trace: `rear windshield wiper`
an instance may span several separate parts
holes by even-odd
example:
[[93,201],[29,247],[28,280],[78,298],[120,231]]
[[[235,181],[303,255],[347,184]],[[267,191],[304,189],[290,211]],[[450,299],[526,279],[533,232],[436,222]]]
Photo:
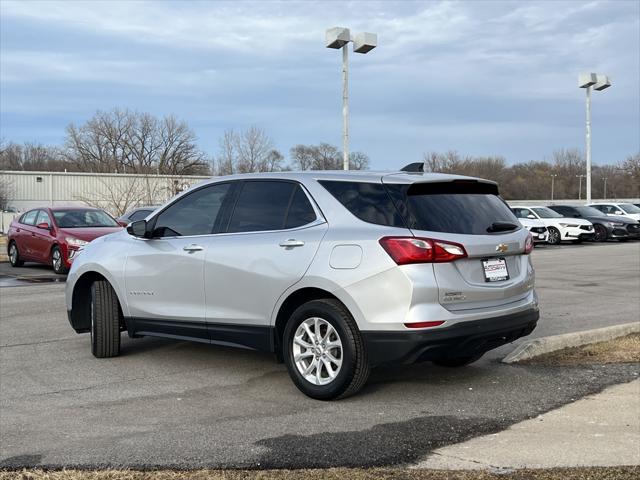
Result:
[[509,222],[494,222],[485,230],[490,233],[517,230],[520,226]]

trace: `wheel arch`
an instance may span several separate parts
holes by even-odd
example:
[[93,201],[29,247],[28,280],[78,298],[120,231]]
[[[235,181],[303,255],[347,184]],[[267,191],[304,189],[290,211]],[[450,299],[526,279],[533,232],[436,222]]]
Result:
[[273,345],[274,351],[279,361],[283,361],[282,344],[282,339],[287,322],[295,310],[302,305],[310,301],[322,299],[332,299],[340,302],[353,316],[353,313],[345,303],[333,293],[322,288],[314,287],[303,287],[290,293],[281,304],[275,317],[273,332]]
[[86,271],[75,282],[72,293],[71,304],[71,309],[69,313],[69,320],[72,326],[77,333],[85,333],[89,331],[91,327],[90,313],[91,303],[90,301],[91,287],[95,281],[102,280],[106,281],[114,291],[118,300],[121,328],[126,328],[123,312],[122,303],[117,290],[111,282],[103,275],[96,271]]

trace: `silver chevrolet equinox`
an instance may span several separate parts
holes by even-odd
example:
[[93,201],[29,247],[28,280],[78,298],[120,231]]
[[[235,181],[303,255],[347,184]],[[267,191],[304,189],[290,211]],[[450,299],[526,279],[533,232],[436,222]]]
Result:
[[531,260],[532,240],[499,195],[497,185],[487,180],[444,174],[309,171],[301,173],[248,174],[216,178],[194,186],[151,214],[147,219],[134,222],[124,231],[98,238],[87,245],[73,263],[65,286],[69,321],[77,333],[90,332],[92,355],[101,358],[119,355],[121,331],[126,331],[130,337],[155,336],[273,352],[277,359],[284,362],[295,385],[305,394],[316,399],[335,399],[356,393],[365,383],[373,365],[430,361],[440,366],[459,367],[475,361],[488,351],[532,332],[539,317]]

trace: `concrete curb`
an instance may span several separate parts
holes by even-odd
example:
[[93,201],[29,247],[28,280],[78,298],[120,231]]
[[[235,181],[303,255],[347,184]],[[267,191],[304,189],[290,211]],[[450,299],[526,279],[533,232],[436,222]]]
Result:
[[576,347],[609,340],[634,333],[640,333],[640,322],[634,322],[614,326],[571,333],[534,339],[524,342],[502,360],[502,363],[510,364],[530,359],[540,355],[572,347]]

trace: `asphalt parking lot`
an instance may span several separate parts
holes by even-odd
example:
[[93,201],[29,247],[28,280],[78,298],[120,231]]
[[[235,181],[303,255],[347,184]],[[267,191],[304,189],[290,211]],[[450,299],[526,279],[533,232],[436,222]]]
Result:
[[[291,382],[283,365],[276,364],[269,354],[153,338],[131,339],[124,336],[121,357],[99,360],[90,355],[88,335],[76,335],[67,323],[63,294],[64,284],[46,266],[15,269],[0,263],[0,467],[41,466],[73,466],[294,468],[299,467],[400,465],[417,462],[433,449],[483,434],[494,432],[612,385],[638,378],[638,364],[619,364],[567,367],[502,365],[497,361],[516,346],[511,344],[489,353],[474,365],[460,369],[443,369],[430,364],[378,369],[359,395],[339,402],[318,402],[301,395]],[[544,336],[640,320],[640,242],[535,248],[534,255],[542,315],[539,326],[531,336]]]

